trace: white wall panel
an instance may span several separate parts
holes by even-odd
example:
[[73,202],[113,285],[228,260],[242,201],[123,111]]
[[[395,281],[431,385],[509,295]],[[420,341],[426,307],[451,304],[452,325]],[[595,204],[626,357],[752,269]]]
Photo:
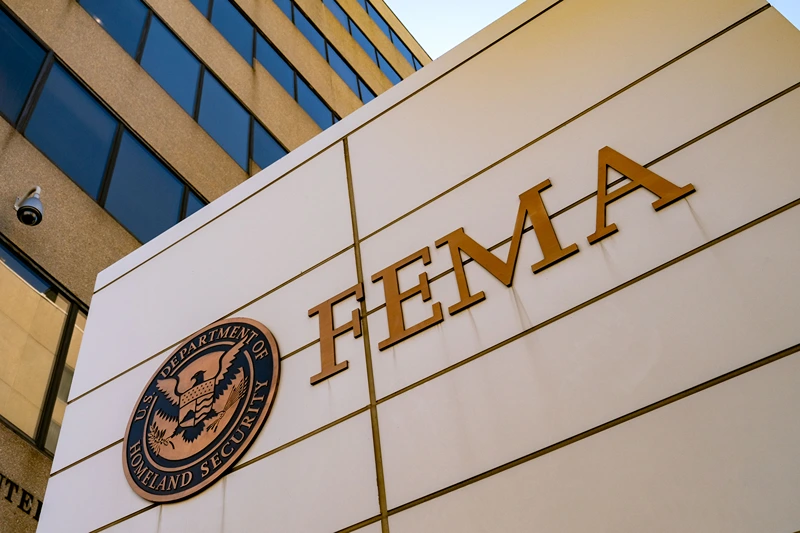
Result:
[[360,233],[366,235],[570,118],[765,4],[755,0],[677,0],[655,4],[633,0],[598,2],[592,0],[570,0],[561,3],[359,131],[350,136],[353,180]]
[[378,406],[388,505],[392,508],[524,456],[796,344],[800,341],[795,318],[800,315],[800,287],[796,282],[800,248],[786,244],[800,242],[800,206],[760,224],[525,337]]
[[109,533],[160,533],[159,528],[161,512],[161,508],[153,508],[127,520],[121,522],[104,530]]
[[[365,278],[426,245],[430,245],[433,262],[425,269],[431,277],[451,267],[448,247],[436,249],[433,242],[461,226],[468,234],[487,247],[511,236],[521,193],[549,178],[553,186],[541,195],[549,212],[554,213],[597,190],[597,150],[608,145],[643,165],[649,162],[800,81],[800,33],[771,8],[730,31],[466,184],[361,243]],[[383,301],[383,285],[367,283],[365,289],[370,310]],[[409,278],[407,287],[416,283],[416,273],[404,272]],[[735,91],[720,91],[720,87],[736,87]]]
[[186,336],[352,244],[352,232],[342,146],[339,144],[169,249],[147,262],[95,295],[77,369],[70,394],[75,397]]
[[[471,291],[486,291],[487,300],[455,316],[446,316],[443,323],[380,353],[376,345],[387,336],[385,309],[371,314],[369,320],[377,396],[380,398],[559,314],[686,252],[800,197],[800,180],[796,180],[796,170],[800,165],[800,155],[796,148],[796,139],[800,137],[800,91],[794,91],[653,166],[652,170],[680,185],[692,182],[698,190],[695,194],[657,213],[650,205],[654,198],[648,191],[638,190],[608,207],[608,221],[617,223],[620,232],[593,246],[587,245],[586,236],[594,232],[595,202],[587,202],[554,219],[555,228],[563,244],[578,242],[580,253],[536,275],[532,274],[529,266],[542,258],[532,232],[524,236],[513,287],[506,288],[474,262],[466,266]],[[431,285],[433,301],[441,301],[445,309],[458,301],[453,274],[449,275]],[[415,323],[420,314],[409,313],[408,326]],[[408,308],[423,306],[418,298]],[[426,317],[431,314],[429,302],[425,306]]]
[[364,413],[354,418],[226,476],[225,497],[224,530],[237,533],[262,532],[266,528],[273,531],[310,533],[335,531],[379,514],[375,466],[369,413]]
[[130,488],[124,476],[122,468],[122,444],[119,444],[51,478],[48,483],[48,495],[57,493],[58,497],[49,497],[42,509],[42,514],[37,531],[44,533],[86,533],[147,507],[151,503],[136,495]]
[[369,404],[369,398],[363,340],[344,335],[336,340],[337,361],[349,361],[349,368],[335,377],[312,386],[309,379],[320,371],[319,342],[283,361],[279,387],[270,414],[262,431],[239,461],[244,462],[276,448],[345,416]]
[[800,439],[800,423],[796,414],[800,406],[800,388],[796,387],[800,368],[800,356],[794,355],[759,369],[484,480],[390,517],[391,533],[437,533],[450,530],[465,533],[537,531],[562,533],[583,531],[650,532],[698,531],[753,532],[783,532],[796,530],[800,515],[796,497],[800,490],[800,465],[796,460]]

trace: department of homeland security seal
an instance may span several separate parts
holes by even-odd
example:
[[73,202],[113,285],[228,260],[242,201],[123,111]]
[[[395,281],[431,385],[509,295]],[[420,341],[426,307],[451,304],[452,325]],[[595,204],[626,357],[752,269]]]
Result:
[[208,487],[227,471],[244,453],[264,425],[276,392],[279,378],[280,362],[276,342],[268,329],[256,321],[244,318],[233,318],[217,322],[192,335],[171,354],[153,376],[138,399],[127,427],[123,451],[124,472],[131,487],[141,497],[154,502],[171,502],[191,496]]

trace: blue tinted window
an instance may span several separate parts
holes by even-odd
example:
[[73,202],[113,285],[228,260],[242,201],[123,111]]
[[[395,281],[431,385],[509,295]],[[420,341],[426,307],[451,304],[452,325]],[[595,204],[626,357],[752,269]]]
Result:
[[205,204],[198,196],[191,191],[188,191],[187,205],[186,208],[185,218],[187,218],[202,208]]
[[213,4],[211,21],[214,26],[242,56],[248,63],[252,64],[254,31],[253,27],[244,17],[238,9],[231,4],[230,0],[215,0]]
[[397,73],[384,57],[378,52],[378,65],[381,70],[392,83],[392,84],[396,84],[403,80],[400,77]]
[[416,57],[414,57],[414,66],[415,70],[418,70],[422,68],[422,65]]
[[292,0],[275,0],[275,2],[278,6],[291,21],[292,19]]
[[353,37],[356,41],[364,50],[371,59],[375,62],[377,62],[376,55],[376,49],[368,39],[354,23],[351,28]]
[[131,56],[135,57],[148,11],[147,7],[139,0],[80,0],[80,3],[84,8]]
[[323,0],[324,5],[328,7],[329,9],[344,27],[344,28],[349,30],[348,16],[335,0]]
[[2,11],[0,11],[0,113],[15,123],[20,113],[45,56],[45,51],[12,20]]
[[282,157],[288,152],[256,121],[254,125],[253,152],[253,160],[261,169],[265,168]]
[[179,221],[184,185],[153,154],[126,130],[123,134],[104,207],[141,242],[147,242]]
[[345,82],[353,91],[358,96],[358,78],[356,74],[349,65],[348,66],[338,53],[331,47],[328,48],[329,58],[328,56],[329,63],[333,69]]
[[31,286],[41,294],[53,289],[52,284],[40,276],[14,255],[12,251],[0,243],[0,262],[6,265],[14,272],[22,278]]
[[261,35],[257,35],[257,43],[256,58],[266,69],[284,88],[294,98],[294,70],[277,52],[272,45],[265,40]]
[[332,113],[325,103],[315,94],[301,78],[297,78],[297,87],[298,91],[297,100],[300,105],[323,130],[332,125],[333,121]]
[[195,100],[200,72],[200,63],[163,23],[154,17],[151,22],[141,62],[142,66],[188,114],[193,115]]
[[360,88],[360,97],[363,103],[365,104],[374,99],[376,95],[373,92],[363,81],[359,79],[358,83]]
[[191,0],[193,5],[206,17],[208,16],[209,0]]
[[47,156],[66,174],[93,198],[97,199],[110,150],[117,123],[110,113],[105,109],[59,65],[54,64],[25,132],[26,137]]
[[409,63],[413,65],[414,57],[411,52],[394,31],[392,31],[392,40],[396,47],[406,59]]
[[388,24],[372,5],[371,3],[368,3],[367,11],[371,18],[386,36],[391,39],[390,28]]
[[248,169],[248,144],[250,116],[246,111],[221,84],[213,75],[206,71],[204,77],[198,122],[237,163],[244,169]]
[[367,8],[367,4],[366,0],[355,0],[366,10]]
[[295,11],[295,25],[319,52],[324,57],[326,57],[325,48],[325,39],[310,22],[300,11]]

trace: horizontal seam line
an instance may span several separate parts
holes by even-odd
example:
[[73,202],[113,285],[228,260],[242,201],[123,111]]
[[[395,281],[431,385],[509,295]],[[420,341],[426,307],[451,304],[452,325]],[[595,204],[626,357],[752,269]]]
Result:
[[800,351],[800,343],[716,377],[633,411],[536,451],[434,492],[397,507],[389,511],[390,516],[402,512],[513,468],[521,465],[575,443],[640,417],[731,380],[774,362],[794,354]]

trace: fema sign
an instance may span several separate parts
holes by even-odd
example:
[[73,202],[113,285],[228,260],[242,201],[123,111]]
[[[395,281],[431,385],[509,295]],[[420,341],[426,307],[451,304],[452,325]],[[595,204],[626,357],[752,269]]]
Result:
[[246,450],[265,423],[277,389],[280,370],[280,361],[276,342],[268,329],[256,321],[243,318],[233,318],[214,323],[193,335],[175,350],[151,379],[138,400],[130,420],[124,442],[124,468],[126,477],[133,490],[143,498],[156,502],[171,502],[191,496],[209,486],[231,467]]

